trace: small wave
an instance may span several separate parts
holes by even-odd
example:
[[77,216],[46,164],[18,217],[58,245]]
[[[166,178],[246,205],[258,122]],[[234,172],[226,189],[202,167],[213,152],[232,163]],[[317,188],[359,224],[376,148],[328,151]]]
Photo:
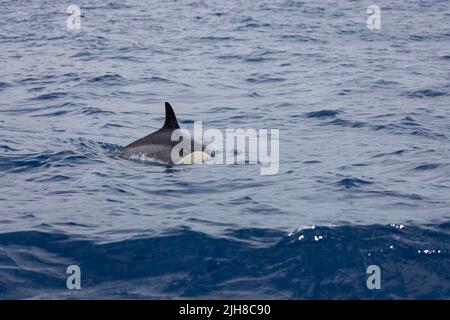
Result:
[[260,28],[269,27],[272,25],[268,22],[262,22],[257,20],[250,17],[246,18],[244,18],[244,19],[240,21],[240,25],[234,29],[237,31],[240,31],[255,28]]
[[109,123],[109,122],[105,124],[100,128],[123,128],[127,126],[125,126],[120,124],[114,123]]
[[114,154],[120,150],[122,146],[115,144],[90,140],[82,138],[74,139],[72,138],[67,140],[62,140],[62,142],[70,144],[80,149],[83,153],[87,153],[95,155],[99,153],[99,151],[104,152],[108,154]]
[[107,74],[103,75],[94,77],[88,79],[87,82],[92,83],[106,84],[110,85],[119,84],[124,80],[124,78],[118,74]]
[[400,84],[400,83],[396,81],[392,81],[381,79],[378,80],[374,82],[374,87],[387,88],[391,89],[394,86],[396,86]]
[[3,152],[13,152],[18,150],[13,148],[12,148],[7,145],[0,145],[0,150]]
[[20,155],[0,156],[0,168],[11,173],[27,172],[38,171],[44,169],[51,168],[49,167],[73,166],[81,164],[87,164],[95,160],[87,158],[87,156],[70,151],[59,151],[61,152],[49,153],[41,153]]
[[76,53],[69,57],[74,58],[81,58],[92,57],[93,55],[94,54],[90,52],[85,50],[82,50]]
[[274,60],[274,58],[266,57],[256,55],[250,55],[245,58],[244,57],[244,62],[254,63],[258,62],[262,62]]
[[152,77],[147,77],[142,79],[151,82],[161,82],[163,83],[180,85],[187,87],[191,87],[192,86],[186,83],[180,82],[179,82],[169,79],[157,76],[150,76]]
[[239,108],[231,107],[224,106],[222,107],[212,107],[212,108],[208,110],[208,112],[213,113],[222,112],[233,111],[237,111],[238,109]]
[[84,107],[81,109],[81,113],[88,115],[108,114],[110,115],[115,114],[115,113],[111,111],[103,110],[101,108],[91,107]]
[[289,40],[297,42],[305,43],[309,42],[318,43],[325,43],[325,41],[315,38],[303,35],[297,34],[286,34],[281,36],[281,39],[285,40]]
[[370,185],[374,183],[362,179],[354,178],[344,178],[336,183],[336,185],[342,186],[346,188],[359,187],[363,185]]
[[256,83],[260,84],[264,83],[281,82],[287,80],[281,77],[275,77],[268,74],[253,74],[252,76],[246,79],[246,81],[252,83]]
[[244,59],[243,55],[235,54],[223,54],[219,55],[215,58],[222,60],[240,60]]
[[322,162],[318,160],[310,160],[302,162],[304,164],[318,164]]
[[2,91],[7,88],[11,86],[11,84],[6,82],[0,82],[0,91]]
[[54,93],[49,93],[40,95],[32,99],[35,100],[49,100],[65,98],[67,95],[67,93],[63,92],[52,92]]
[[207,36],[198,38],[200,41],[205,41],[210,42],[208,41],[218,42],[232,40],[234,40],[234,38],[229,36]]
[[319,111],[315,111],[306,113],[305,116],[308,118],[321,118],[334,117],[339,114],[341,113],[341,111],[335,110],[321,110]]
[[94,10],[99,9],[104,10],[113,9],[126,9],[130,8],[130,6],[119,2],[108,2],[108,3],[101,5],[96,6],[94,5],[87,5],[82,7],[82,9],[89,10]]
[[419,126],[419,127],[421,126],[415,119],[410,116],[407,116],[403,118],[401,123],[404,125],[411,126]]
[[422,164],[424,165],[417,166],[414,170],[418,171],[422,171],[435,169],[441,166],[438,164]]
[[28,77],[17,81],[17,84],[21,84],[25,85],[32,84],[49,84],[54,82],[55,80],[55,76],[53,75],[44,75],[40,77]]
[[406,93],[406,97],[407,96],[411,98],[420,98],[437,97],[447,95],[447,92],[442,91],[438,91],[430,89],[422,89],[424,90],[419,90],[411,92]]
[[389,153],[380,153],[373,156],[373,158],[378,158],[383,157],[395,155],[394,156],[405,154],[405,152],[407,152],[408,151],[404,149],[400,149]]

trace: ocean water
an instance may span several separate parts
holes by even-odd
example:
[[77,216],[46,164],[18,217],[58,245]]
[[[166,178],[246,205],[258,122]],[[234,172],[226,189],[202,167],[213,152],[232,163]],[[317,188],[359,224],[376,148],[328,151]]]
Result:
[[[79,298],[164,299],[168,298],[359,299],[449,299],[450,291],[450,4],[447,0],[357,1],[218,1],[174,0],[72,1],[81,8],[81,30],[69,30],[66,25],[68,3],[55,0],[1,1],[0,13],[0,299]],[[121,147],[159,128],[164,120],[164,100],[172,103],[181,126],[192,130],[193,122],[201,120],[204,128],[280,129],[280,165],[278,175],[261,176],[259,164],[172,166],[123,160],[116,156]],[[381,7],[381,30],[368,30],[366,7],[374,3]],[[81,290],[68,290],[66,268],[75,264],[81,268]],[[368,290],[366,269],[372,264],[381,268],[381,290]]]

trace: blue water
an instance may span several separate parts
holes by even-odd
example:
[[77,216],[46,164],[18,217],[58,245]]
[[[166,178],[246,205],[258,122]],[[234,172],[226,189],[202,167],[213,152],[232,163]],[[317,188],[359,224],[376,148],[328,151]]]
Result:
[[[450,5],[446,0],[375,1],[381,8],[382,30],[368,30],[366,9],[373,1],[149,1],[76,1],[82,10],[81,30],[66,29],[67,4],[57,1],[0,1],[0,298],[270,298],[275,299],[450,298]],[[192,129],[193,121],[202,120],[204,128],[269,128],[280,129],[280,170],[276,176],[260,176],[259,165],[216,165],[168,166],[123,160],[115,156],[119,148],[159,128],[164,120],[164,100],[172,103],[182,127]],[[72,264],[81,266],[82,290],[66,289],[66,267]],[[381,268],[381,290],[368,290],[366,267],[376,264]]]

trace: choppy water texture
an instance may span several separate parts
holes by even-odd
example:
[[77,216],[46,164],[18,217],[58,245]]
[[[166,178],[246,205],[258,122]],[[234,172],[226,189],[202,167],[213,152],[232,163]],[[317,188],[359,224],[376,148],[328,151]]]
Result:
[[[450,139],[450,5],[448,1],[376,1],[381,8],[382,28],[373,32],[366,27],[367,8],[373,1],[118,1],[74,1],[82,8],[81,32],[66,29],[66,4],[59,1],[18,1],[0,1],[0,298],[315,298],[450,298]],[[182,127],[191,128],[194,120],[202,120],[204,128],[280,128],[280,174],[261,177],[258,165],[205,165],[169,167],[122,160],[113,155],[121,147],[159,128],[163,121],[163,101],[172,102]],[[77,263],[82,271],[82,290],[66,290],[66,266]],[[382,290],[368,290],[366,268],[375,263],[382,271]]]

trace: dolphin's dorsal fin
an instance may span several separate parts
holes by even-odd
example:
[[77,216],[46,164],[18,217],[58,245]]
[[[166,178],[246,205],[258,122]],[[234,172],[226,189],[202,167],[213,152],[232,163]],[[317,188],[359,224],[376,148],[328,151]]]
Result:
[[176,129],[180,128],[177,122],[177,120],[175,114],[171,105],[167,102],[165,102],[165,122],[163,126],[163,128],[172,129]]

